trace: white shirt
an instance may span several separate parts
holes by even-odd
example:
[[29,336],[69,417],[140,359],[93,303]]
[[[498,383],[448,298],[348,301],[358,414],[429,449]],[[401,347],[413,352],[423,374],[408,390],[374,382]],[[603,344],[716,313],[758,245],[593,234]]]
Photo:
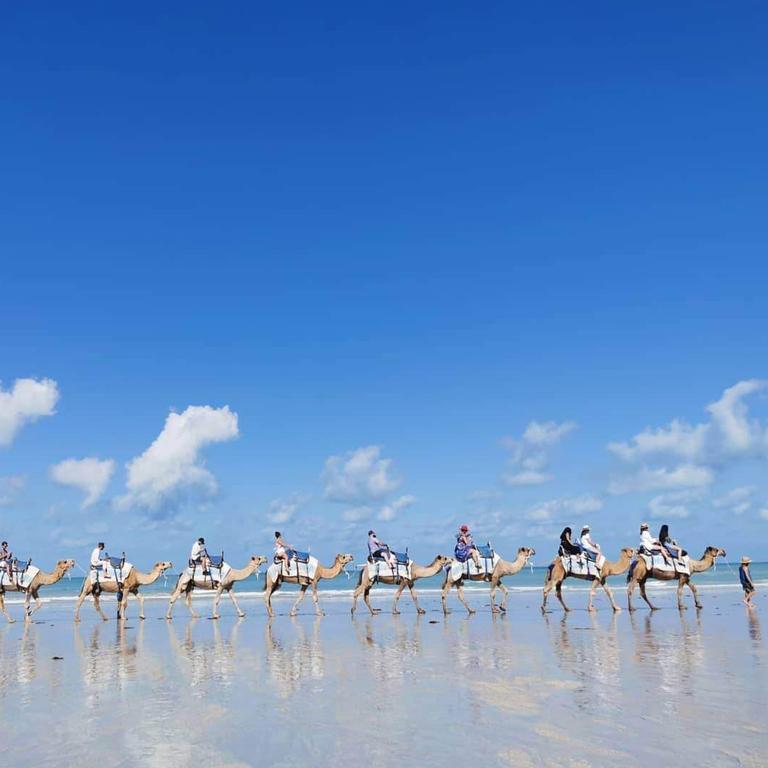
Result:
[[582,534],[580,539],[582,547],[588,550],[595,551],[599,551],[599,545],[592,542],[589,532],[586,532]]
[[640,538],[641,546],[649,551],[655,548],[658,548],[658,546],[648,530],[646,529],[641,532]]
[[91,566],[97,566],[102,565],[103,558],[102,557],[102,551],[99,547],[95,547],[91,554],[90,561]]
[[205,550],[205,545],[200,543],[196,541],[193,545],[190,555],[190,560],[196,560],[200,558],[203,554]]

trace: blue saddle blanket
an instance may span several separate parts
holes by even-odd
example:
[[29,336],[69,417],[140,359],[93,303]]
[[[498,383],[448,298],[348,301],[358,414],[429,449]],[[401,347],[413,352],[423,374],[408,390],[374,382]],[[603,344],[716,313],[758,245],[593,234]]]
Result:
[[296,550],[289,550],[288,553],[290,557],[298,562],[305,563],[309,562],[310,555],[308,552],[304,552]]
[[494,555],[495,554],[491,546],[485,545],[487,546],[477,546],[478,552],[481,558],[493,559]]
[[216,568],[221,568],[223,561],[223,554],[218,556],[209,556],[210,566]]

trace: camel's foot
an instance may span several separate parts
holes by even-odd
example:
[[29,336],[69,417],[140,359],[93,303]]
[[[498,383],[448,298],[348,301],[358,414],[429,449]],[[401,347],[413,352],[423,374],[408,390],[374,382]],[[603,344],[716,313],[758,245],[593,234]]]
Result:
[[493,614],[497,614],[501,613],[501,609],[495,605],[491,607],[491,611]]
[[381,613],[381,609],[379,608],[371,608],[370,610],[372,615],[377,615]]
[[191,615],[190,613],[191,618],[196,619],[200,618],[200,614],[192,612]]
[[426,610],[422,608],[417,608],[417,614],[420,615],[424,615],[426,614]]
[[565,613],[569,613],[571,609],[564,605],[563,604],[563,609]]
[[145,616],[143,615],[139,615],[139,619],[141,620],[145,620]]
[[397,609],[393,609],[392,612],[393,615],[400,615],[400,611]]
[[636,608],[630,605],[629,607],[628,605],[628,610],[631,614],[632,613],[636,611]]
[[704,607],[701,604],[697,603],[695,605],[696,609],[700,610]]
[[507,609],[505,604],[502,604],[499,606],[500,612],[505,613],[506,613]]
[[617,613],[622,611],[621,607],[617,605],[613,605],[612,607],[614,612]]
[[649,605],[649,609],[652,611],[655,611],[659,609],[657,607],[653,605]]
[[683,604],[678,604],[678,610],[681,611],[689,609]]
[[292,618],[296,617],[298,612],[294,610],[291,610],[288,615]]
[[109,620],[107,616],[102,616],[104,617],[101,617],[104,622],[108,622]]
[[469,615],[473,615],[476,614],[476,610],[474,609],[468,608],[467,610]]
[[598,609],[596,607],[592,606],[588,606],[587,610],[589,611],[587,612],[597,612]]
[[244,618],[246,614],[242,611],[238,611],[237,614],[239,618]]
[[172,615],[168,614],[166,614],[165,619],[168,621],[172,621]]
[[444,616],[447,616],[451,614],[453,612],[449,609],[443,609]]
[[7,621],[9,624],[14,623],[16,623],[16,620],[10,617],[7,617]]
[[325,615],[325,612],[322,610],[317,610],[315,613],[316,617],[321,617]]

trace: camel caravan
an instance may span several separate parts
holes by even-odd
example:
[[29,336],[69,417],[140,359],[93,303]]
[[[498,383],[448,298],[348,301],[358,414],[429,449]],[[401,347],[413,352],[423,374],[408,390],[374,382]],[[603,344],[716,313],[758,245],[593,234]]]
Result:
[[[692,558],[670,537],[668,526],[663,525],[657,538],[651,537],[647,523],[641,524],[639,546],[622,548],[616,560],[608,560],[592,537],[589,525],[582,526],[581,535],[574,539],[569,526],[562,531],[558,553],[547,568],[541,610],[546,612],[548,598],[553,589],[564,611],[569,612],[561,590],[567,578],[590,582],[587,611],[595,611],[594,597],[601,586],[614,612],[621,611],[608,584],[610,578],[626,574],[628,609],[633,610],[632,598],[636,588],[651,611],[656,609],[645,592],[648,580],[677,583],[677,606],[684,610],[683,595],[686,587],[691,591],[696,608],[702,608],[692,577],[713,567],[718,557],[726,557],[724,549],[708,546],[699,560]],[[444,573],[440,594],[443,613],[449,615],[448,598],[453,588],[469,615],[477,611],[468,603],[464,585],[473,582],[488,583],[491,613],[506,613],[509,591],[502,581],[522,571],[536,553],[532,547],[519,547],[514,560],[504,560],[489,543],[484,546],[475,544],[467,524],[459,527],[453,557],[438,553],[426,566],[413,562],[407,551],[396,551],[380,540],[373,530],[368,531],[368,557],[360,566],[352,596],[352,615],[361,597],[372,616],[382,612],[370,603],[370,593],[376,585],[396,586],[391,611],[396,615],[402,594],[407,589],[418,614],[424,614],[415,587],[417,581]],[[298,594],[288,613],[294,617],[310,589],[316,615],[323,615],[318,587],[321,580],[331,581],[343,573],[354,560],[352,554],[338,553],[331,564],[325,567],[307,551],[300,551],[285,542],[280,532],[275,532],[273,561],[255,554],[240,568],[231,567],[222,554],[210,555],[202,537],[194,542],[186,567],[177,577],[171,592],[165,618],[172,621],[174,604],[182,597],[191,617],[199,617],[193,606],[193,593],[213,593],[212,619],[218,619],[221,596],[226,592],[238,617],[245,616],[234,594],[236,584],[258,575],[262,566],[266,566],[261,592],[269,618],[274,616],[272,598],[284,583],[298,585]],[[170,561],[159,561],[145,573],[122,557],[109,557],[101,541],[91,554],[89,570],[86,574],[74,608],[74,620],[79,623],[82,604],[89,596],[100,619],[109,620],[100,603],[103,594],[116,595],[117,619],[126,620],[129,596],[137,599],[139,619],[145,619],[142,587],[154,584],[174,566]],[[45,572],[27,560],[13,557],[4,541],[0,547],[0,609],[9,623],[14,621],[5,604],[6,592],[24,593],[24,616],[28,622],[41,606],[40,588],[58,583],[76,564],[72,559],[60,560],[51,572]],[[497,591],[503,594],[497,605]]]

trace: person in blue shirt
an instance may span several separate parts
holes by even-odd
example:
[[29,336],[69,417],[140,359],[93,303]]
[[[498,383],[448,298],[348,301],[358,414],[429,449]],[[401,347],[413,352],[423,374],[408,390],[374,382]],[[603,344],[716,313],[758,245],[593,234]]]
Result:
[[755,588],[749,570],[749,565],[751,562],[751,558],[745,556],[741,558],[739,573],[739,577],[745,595],[743,601],[748,608],[753,608],[752,599],[755,593]]

